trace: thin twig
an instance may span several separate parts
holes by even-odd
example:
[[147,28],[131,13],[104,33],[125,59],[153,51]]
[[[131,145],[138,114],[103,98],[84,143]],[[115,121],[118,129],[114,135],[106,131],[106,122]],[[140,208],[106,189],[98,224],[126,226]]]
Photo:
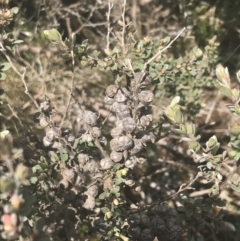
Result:
[[122,44],[123,53],[124,57],[126,52],[125,47],[125,27],[126,29],[125,20],[126,4],[126,0],[123,0],[123,4],[122,19],[123,24],[122,29],[122,36],[121,40]]
[[182,34],[186,29],[186,27],[184,27],[177,35],[171,42],[170,40],[170,43],[162,49],[160,50],[151,58],[144,64],[144,68],[146,71],[147,66],[155,59],[163,52],[171,46]]
[[14,117],[18,120],[22,127],[24,126],[22,122],[14,110],[9,103],[7,105],[11,111]]
[[205,120],[205,124],[208,124],[210,120],[213,113],[213,111],[217,108],[215,108],[219,100],[221,95],[220,96],[220,92],[218,92],[218,94],[215,100],[212,104],[209,110]]
[[[96,138],[95,137],[94,142],[96,146],[100,151],[103,157],[105,158],[109,158],[109,156],[106,151],[105,151],[101,145],[101,144],[98,138]],[[91,136],[92,134],[93,136],[92,132],[92,129],[90,129]]]
[[70,92],[69,97],[66,108],[65,112],[60,124],[60,127],[61,129],[67,116],[68,110],[70,106],[71,100],[72,100],[73,90],[75,86],[75,74],[74,72],[75,62],[73,49],[74,47],[74,32],[72,35],[71,52],[70,51],[72,62],[72,75],[71,86],[69,92]]
[[[86,28],[86,23],[90,20],[93,15],[93,14],[97,8],[97,7],[99,3],[99,1],[96,1],[95,5],[93,6],[85,22],[85,23],[82,24],[78,29],[74,31],[74,34],[76,34],[80,32],[85,26]],[[81,18],[77,19],[81,21],[78,22],[82,23]]]
[[198,172],[195,178],[190,181],[186,186],[186,184],[182,184],[177,192],[167,197],[166,198],[159,201],[153,203],[149,205],[144,206],[144,207],[137,210],[135,210],[132,212],[130,213],[136,213],[151,209],[158,205],[167,201],[174,198],[175,197],[185,191],[191,189],[195,189],[191,187],[202,175],[202,173],[200,172]]
[[194,183],[198,180],[198,178],[202,176],[202,173],[200,172],[199,171],[195,178],[190,181],[186,186],[186,184],[182,184],[177,192],[169,196],[163,200],[160,201],[160,203],[161,203],[173,198],[181,193],[186,190],[193,189],[195,189],[191,187],[193,184]]
[[155,59],[163,52],[167,49],[171,47],[171,46],[182,34],[186,29],[186,27],[184,27],[171,42],[162,49],[158,51],[155,55],[146,62],[145,63],[143,68],[141,72],[141,74],[138,81],[139,81],[140,84],[142,80],[143,79],[147,68],[150,63]]
[[24,86],[25,90],[25,94],[27,94],[32,101],[40,112],[41,112],[41,109],[39,105],[35,99],[29,91],[28,87],[26,83],[25,78],[27,68],[25,66],[23,73],[21,74],[18,70],[13,63],[11,59],[6,52],[6,51],[3,45],[2,44],[1,42],[0,44],[1,50],[4,55],[10,64],[15,73],[19,76]]
[[113,2],[112,4],[111,0],[108,0],[108,5],[107,20],[107,34],[106,38],[107,44],[106,48],[107,52],[109,51],[110,41],[110,34],[112,29],[110,24],[110,20],[111,10],[113,7]]

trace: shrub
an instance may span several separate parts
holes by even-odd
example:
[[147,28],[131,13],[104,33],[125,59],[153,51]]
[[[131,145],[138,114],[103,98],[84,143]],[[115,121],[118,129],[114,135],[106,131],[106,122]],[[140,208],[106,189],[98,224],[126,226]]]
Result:
[[[216,67],[217,82],[213,77],[213,70],[217,61],[216,50],[218,44],[214,38],[209,41],[209,45],[203,51],[196,47],[183,57],[174,58],[166,52],[180,37],[186,29],[182,29],[174,39],[166,38],[155,40],[148,37],[139,40],[132,25],[125,20],[126,1],[124,1],[122,15],[115,30],[111,28],[110,17],[112,6],[109,1],[107,43],[105,51],[92,50],[87,40],[77,43],[74,34],[64,40],[56,29],[43,30],[43,35],[57,47],[63,58],[71,67],[70,86],[64,112],[60,113],[54,108],[50,93],[39,101],[29,90],[26,76],[27,68],[22,74],[13,62],[10,54],[21,41],[13,39],[6,32],[2,37],[1,48],[6,61],[1,66],[1,78],[5,78],[5,71],[10,67],[19,77],[24,87],[25,94],[29,97],[36,110],[35,119],[44,132],[40,142],[28,126],[11,110],[22,126],[23,133],[27,135],[27,147],[20,149],[14,148],[14,136],[2,127],[1,136],[0,190],[1,194],[0,207],[2,239],[51,240],[81,240],[85,238],[108,240],[154,240],[157,236],[158,240],[203,240],[214,235],[222,229],[235,230],[233,224],[223,220],[223,214],[217,207],[224,207],[225,203],[218,197],[227,183],[234,191],[239,192],[239,177],[236,172],[239,156],[239,90],[232,87],[227,68],[220,65]],[[217,83],[222,94],[232,101],[230,108],[236,117],[229,130],[230,139],[227,150],[222,150],[221,145],[216,136],[212,136],[202,144],[194,118],[201,106],[200,94],[207,87],[214,87]],[[78,66],[101,73],[108,77],[109,84],[105,90],[102,102],[109,113],[104,118],[97,113],[95,107],[89,108],[89,103],[82,103],[76,90]],[[166,140],[173,143],[174,137],[187,143],[187,147],[179,142],[174,142],[185,151],[178,152],[174,162],[163,161],[163,153],[158,148],[161,141]],[[191,191],[194,187],[205,188],[199,181],[212,184],[207,196],[191,197]],[[17,8],[1,11],[5,20],[1,24],[3,30],[17,12]],[[173,178],[176,191],[172,193],[165,183],[167,174]],[[176,180],[182,169],[192,176],[190,180],[184,179]],[[165,107],[156,96],[161,96],[167,92],[165,96],[172,99]],[[170,152],[173,156],[177,149],[171,148]],[[27,148],[33,148],[32,152],[25,153]],[[194,166],[194,171],[188,170],[188,166]],[[150,175],[142,174],[155,169]],[[156,177],[159,172],[165,173],[160,177]],[[240,83],[239,71],[237,77]],[[112,41],[111,34],[115,36]],[[168,167],[169,162],[173,167]]]

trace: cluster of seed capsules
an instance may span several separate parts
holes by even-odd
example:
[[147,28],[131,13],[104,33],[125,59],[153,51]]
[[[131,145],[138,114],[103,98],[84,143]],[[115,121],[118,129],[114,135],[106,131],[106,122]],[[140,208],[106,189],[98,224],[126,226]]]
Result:
[[147,160],[139,155],[149,141],[154,141],[154,137],[147,129],[152,123],[152,117],[150,104],[151,104],[154,98],[154,93],[150,90],[144,90],[143,88],[151,84],[151,79],[149,75],[144,78],[141,84],[138,78],[134,79],[130,88],[122,87],[115,85],[108,86],[105,93],[105,104],[109,105],[111,110],[115,115],[115,127],[111,129],[111,134],[112,138],[110,141],[111,154],[110,152],[110,160],[114,162],[124,162],[126,168],[133,168],[138,163],[142,163]]
[[[109,108],[113,115],[115,126],[110,130],[111,138],[109,141],[110,151],[107,151],[107,145],[99,147],[105,150],[102,151],[102,159],[98,160],[95,158],[90,157],[88,153],[79,153],[77,157],[78,165],[83,172],[81,176],[75,171],[75,167],[67,168],[61,172],[63,179],[58,183],[66,189],[79,178],[84,179],[84,172],[90,173],[94,179],[101,178],[104,172],[112,169],[116,163],[121,163],[128,169],[132,169],[138,163],[142,164],[147,161],[143,151],[148,142],[155,142],[155,136],[151,131],[151,127],[153,120],[151,104],[154,98],[153,91],[145,88],[151,85],[151,77],[146,73],[142,78],[138,77],[133,79],[129,87],[122,87],[116,84],[108,86],[105,92],[104,102]],[[161,233],[162,235],[165,231],[168,237],[175,237],[179,232],[172,218],[165,219],[156,215],[150,219],[145,212],[138,214],[130,215],[128,221],[129,227],[128,231],[130,236],[134,239],[139,240],[152,240]],[[40,125],[46,128],[46,134],[43,140],[44,145],[56,149],[61,149],[64,143],[55,137],[63,138],[70,144],[74,142],[75,138],[72,134],[55,127],[50,127],[49,122],[46,118],[49,114],[50,109],[50,104],[47,99],[40,105],[44,113],[40,118]],[[79,138],[84,142],[99,141],[102,137],[101,128],[97,127],[98,115],[94,112],[87,110],[81,110],[81,119],[86,128]],[[91,185],[83,194],[87,197],[82,206],[84,209],[95,211],[96,201],[99,191],[99,185]],[[125,184],[130,186],[134,186],[134,181],[129,179]],[[174,234],[169,235],[169,231],[174,231]]]

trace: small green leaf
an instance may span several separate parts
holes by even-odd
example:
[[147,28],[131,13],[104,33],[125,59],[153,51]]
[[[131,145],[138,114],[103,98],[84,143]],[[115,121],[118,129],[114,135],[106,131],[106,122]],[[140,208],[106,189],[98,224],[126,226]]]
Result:
[[38,179],[37,177],[31,177],[30,180],[31,183],[33,184],[37,183]]
[[34,226],[34,230],[38,231],[42,231],[43,228],[45,224],[45,220],[43,218],[39,218],[36,222]]
[[200,231],[205,227],[205,224],[204,223],[200,223],[197,227],[197,230]]
[[187,208],[186,207],[185,212],[187,216],[187,217],[191,217],[193,214],[193,210],[189,208]]
[[102,200],[107,198],[107,196],[108,198],[110,194],[108,194],[110,193],[106,191],[104,192],[99,195],[99,199]]
[[113,170],[115,171],[119,170],[122,166],[122,164],[118,163],[114,165]]
[[56,162],[59,161],[59,157],[58,156],[55,152],[51,151],[48,153],[50,154],[50,158],[52,162]]
[[113,71],[114,71],[118,69],[118,67],[117,63],[115,63],[109,68]]
[[19,8],[17,7],[13,7],[11,10],[12,13],[17,14],[19,10]]
[[164,44],[168,44],[170,41],[170,37],[169,36],[165,38],[164,37],[163,42]]
[[194,70],[192,70],[189,72],[192,76],[196,76],[197,74],[198,73]]
[[120,197],[120,193],[115,193],[116,198],[117,197]]
[[58,42],[62,41],[62,38],[60,33],[55,29],[49,29],[51,30],[47,30],[43,31],[44,35],[45,35],[45,37],[52,41]]
[[5,80],[7,76],[6,75],[5,73],[1,72],[0,73],[0,80]]
[[104,208],[101,208],[101,212],[104,213],[108,212],[109,210],[110,212],[110,209],[106,207],[102,207]]
[[227,68],[223,69],[225,68],[220,64],[216,67],[216,73],[217,77],[222,84],[226,87],[229,87],[230,89],[231,83],[228,70]]
[[221,86],[220,89],[220,93],[221,91],[222,95],[226,96],[230,98],[232,97],[232,93],[230,88],[225,86]]
[[215,200],[213,204],[216,206],[223,207],[227,206],[226,205],[226,204],[223,200],[219,199],[216,200],[216,202]]
[[87,45],[88,43],[88,39],[86,39],[82,41],[82,45]]
[[239,97],[239,90],[235,88],[231,90],[232,94],[232,95],[236,101]]
[[64,162],[68,160],[68,154],[64,153],[61,153],[60,156],[62,162]]
[[238,82],[240,83],[240,70],[238,70],[238,72],[236,74]]
[[25,42],[22,40],[17,40],[13,41],[13,43],[14,45],[19,44]]
[[120,184],[125,182],[125,179],[124,179],[120,177],[121,178],[117,178],[115,182],[116,185],[120,185]]
[[38,171],[36,170],[42,170],[42,167],[38,164],[32,167],[32,172],[35,173]]
[[196,236],[196,241],[204,241],[204,239],[202,235],[198,236]]
[[95,146],[94,142],[91,141],[86,144],[90,147],[94,147]]
[[236,231],[236,229],[232,223],[224,221],[221,221],[220,226],[221,224],[221,227],[226,229],[230,231]]
[[230,188],[231,188],[235,191],[239,193],[240,193],[240,186],[236,186],[232,184],[230,184]]
[[73,146],[73,149],[76,149],[78,147],[79,139],[75,139]]
[[194,205],[196,206],[202,203],[203,199],[204,198],[200,197],[195,199],[194,200]]
[[198,153],[201,149],[202,148],[200,144],[196,141],[189,141],[189,146],[190,150],[194,152],[194,153]]
[[97,58],[99,56],[100,52],[96,50],[94,50],[92,54],[93,56],[93,57]]
[[0,179],[0,192],[4,193],[7,192],[12,192],[14,190],[15,186],[14,182],[12,181],[14,180],[6,180]]
[[174,97],[170,104],[170,107],[173,107],[179,103],[180,99],[180,98],[181,97],[177,96],[175,97]]
[[3,130],[5,131],[1,131],[0,134],[0,139],[4,139],[10,132],[7,130]]
[[46,157],[40,156],[40,159],[41,163],[45,163],[46,165],[47,162],[45,158]]
[[201,219],[201,214],[199,213],[195,213],[197,212],[193,213],[193,215],[197,220]]
[[209,211],[211,208],[211,206],[207,204],[203,204],[205,205],[201,208],[205,211]]
[[217,139],[215,135],[211,137],[206,144],[206,146],[210,149],[214,147],[217,143]]
[[4,63],[0,65],[0,69],[1,71],[5,71],[9,69],[11,66],[11,64],[7,62],[5,63]]
[[174,119],[177,124],[181,124],[183,121],[183,116],[180,110],[176,110],[174,114]]
[[121,187],[117,186],[111,189],[111,193],[115,194],[118,193],[119,193],[120,189],[120,188]]
[[187,123],[186,126],[186,131],[188,135],[194,135],[195,133],[195,126],[191,123]]

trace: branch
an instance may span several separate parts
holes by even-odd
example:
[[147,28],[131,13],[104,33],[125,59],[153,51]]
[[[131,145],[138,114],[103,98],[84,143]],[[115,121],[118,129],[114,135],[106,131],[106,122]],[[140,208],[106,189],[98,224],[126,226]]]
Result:
[[71,37],[72,37],[71,50],[70,55],[71,53],[72,65],[72,75],[71,86],[69,92],[70,92],[69,97],[66,108],[65,112],[60,124],[60,129],[61,129],[67,116],[68,110],[70,106],[71,100],[72,100],[73,90],[75,86],[75,76],[74,72],[75,62],[73,49],[74,47],[74,34],[75,36],[74,32]]
[[171,42],[170,40],[170,43],[162,49],[160,50],[151,58],[144,64],[144,69],[145,71],[147,67],[149,63],[150,63],[156,58],[163,52],[171,46],[182,34],[186,29],[186,27],[184,27],[177,35]]
[[108,5],[107,20],[107,37],[106,35],[107,44],[106,48],[107,52],[109,51],[110,41],[110,34],[112,29],[110,25],[110,18],[111,10],[113,7],[113,2],[112,4],[111,0],[108,0]]
[[158,205],[175,197],[181,193],[185,191],[191,189],[195,189],[191,187],[199,178],[200,176],[201,178],[202,174],[201,172],[198,172],[195,178],[192,180],[186,185],[187,184],[182,184],[177,192],[169,196],[162,200],[158,201],[139,209],[132,212],[130,213],[132,214],[140,212],[151,209]]
[[27,68],[25,67],[23,72],[22,75],[14,65],[11,59],[6,52],[6,51],[3,45],[2,44],[1,42],[0,44],[1,50],[4,55],[10,64],[15,73],[19,76],[24,86],[25,90],[25,92],[29,97],[35,105],[40,112],[42,112],[40,107],[39,105],[32,95],[29,91],[28,87],[26,83],[25,78]]
[[155,59],[163,52],[170,47],[171,47],[171,46],[182,34],[186,29],[186,27],[184,27],[177,35],[171,42],[170,40],[170,43],[162,49],[160,50],[151,58],[145,63],[143,69],[139,78],[139,82],[141,82],[141,81],[144,76],[146,70],[149,64]]
[[122,37],[121,39],[123,51],[124,57],[125,55],[125,27],[126,27],[125,23],[125,19],[126,5],[126,0],[123,0],[123,4],[122,19],[123,24],[122,31]]

